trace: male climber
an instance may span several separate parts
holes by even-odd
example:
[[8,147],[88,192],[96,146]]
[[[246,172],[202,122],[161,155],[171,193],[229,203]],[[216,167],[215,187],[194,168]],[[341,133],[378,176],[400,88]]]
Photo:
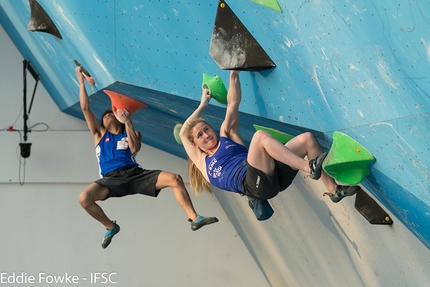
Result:
[[121,230],[116,222],[109,219],[96,201],[105,200],[111,197],[120,197],[135,194],[140,194],[157,197],[162,188],[171,187],[176,199],[187,215],[191,224],[191,229],[195,231],[205,225],[217,222],[217,217],[204,217],[196,213],[188,192],[180,175],[158,170],[150,170],[144,169],[135,161],[135,157],[141,146],[141,133],[135,130],[128,111],[119,110],[115,112],[107,111],[103,114],[99,123],[89,107],[89,100],[85,85],[84,77],[80,67],[76,67],[76,74],[79,81],[80,93],[80,103],[82,111],[90,131],[94,139],[96,154],[98,161],[101,178],[88,186],[79,196],[79,201],[82,207],[94,218],[106,227],[106,232],[102,242],[102,247],[106,248],[110,243],[113,237]]

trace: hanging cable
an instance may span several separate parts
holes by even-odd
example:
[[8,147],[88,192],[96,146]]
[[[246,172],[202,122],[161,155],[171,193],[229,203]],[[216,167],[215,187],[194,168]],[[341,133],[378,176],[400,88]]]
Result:
[[[21,149],[21,155],[23,158],[27,158],[30,156],[31,148],[31,143],[27,143],[28,136],[27,135],[28,132],[31,132],[31,129],[29,129],[27,124],[28,120],[28,116],[31,110],[37,86],[39,80],[39,76],[37,72],[33,68],[30,63],[30,62],[25,59],[23,61],[23,112],[24,128],[23,126],[24,134],[23,136],[24,142],[19,144]],[[29,71],[33,77],[36,82],[34,87],[32,96],[30,104],[30,108],[27,112],[27,71]]]

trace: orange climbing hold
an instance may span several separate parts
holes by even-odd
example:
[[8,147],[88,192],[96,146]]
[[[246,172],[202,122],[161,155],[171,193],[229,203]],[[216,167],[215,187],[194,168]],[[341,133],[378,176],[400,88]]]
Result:
[[122,110],[127,109],[130,114],[131,115],[135,113],[138,109],[147,107],[147,105],[146,104],[122,94],[107,90],[102,90],[110,97],[112,105],[112,111],[116,112],[118,110]]

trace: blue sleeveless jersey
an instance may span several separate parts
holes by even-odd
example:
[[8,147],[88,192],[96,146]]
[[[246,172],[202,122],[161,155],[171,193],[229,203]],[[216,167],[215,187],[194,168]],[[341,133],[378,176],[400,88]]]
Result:
[[206,156],[205,160],[206,164],[206,170],[211,184],[220,189],[232,192],[242,193],[242,185],[241,181],[246,171],[246,161],[248,152],[247,148],[225,137],[220,137],[220,145],[216,152],[211,156]]
[[104,176],[108,173],[118,169],[128,167],[139,166],[136,162],[135,158],[136,154],[132,154],[128,144],[128,138],[126,132],[115,135],[107,131],[106,131],[99,143],[96,147],[96,155],[98,160],[99,166],[99,170],[100,176]]

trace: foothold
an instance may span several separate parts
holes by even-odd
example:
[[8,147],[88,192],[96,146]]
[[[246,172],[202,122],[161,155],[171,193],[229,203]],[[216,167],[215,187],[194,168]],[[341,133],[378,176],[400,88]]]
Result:
[[130,116],[134,114],[138,109],[147,107],[147,105],[139,101],[116,92],[111,91],[107,90],[102,90],[110,97],[112,105],[112,111],[115,112],[118,110],[122,110],[127,109],[130,114]]
[[381,206],[371,197],[362,189],[356,194],[354,205],[356,209],[370,224],[381,225],[392,225],[393,221]]
[[202,86],[203,89],[209,89],[209,92],[210,96],[220,103],[223,104],[227,104],[227,90],[222,80],[219,76],[211,76],[207,74],[203,73],[203,77]]
[[377,159],[366,149],[353,139],[345,134],[336,131],[333,135],[333,144],[323,164],[324,171],[331,177],[340,182],[352,185],[359,184],[364,178],[370,174],[369,165]]
[[179,135],[180,129],[182,128],[182,124],[179,123],[175,125],[173,130],[173,134],[175,139],[177,143],[181,145],[183,144],[181,139]]

